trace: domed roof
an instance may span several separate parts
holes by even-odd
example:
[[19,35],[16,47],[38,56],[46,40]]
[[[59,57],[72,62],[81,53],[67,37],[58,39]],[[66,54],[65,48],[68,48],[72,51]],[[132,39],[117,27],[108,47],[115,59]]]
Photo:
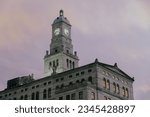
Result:
[[64,17],[64,13],[63,10],[60,10],[60,16],[58,17],[54,20],[53,24],[60,22],[64,22],[70,25],[70,23],[66,17]]

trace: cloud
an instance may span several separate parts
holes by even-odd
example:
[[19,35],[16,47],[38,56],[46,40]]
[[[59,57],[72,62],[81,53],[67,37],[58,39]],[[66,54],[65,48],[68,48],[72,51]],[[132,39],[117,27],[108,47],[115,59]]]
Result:
[[[36,73],[38,77],[43,71],[43,58],[46,49],[48,49],[51,38],[51,24],[55,18],[59,15],[59,10],[63,8],[65,16],[71,21],[72,27],[72,37],[75,50],[78,50],[79,58],[80,56],[81,65],[93,62],[95,58],[99,58],[99,61],[114,64],[116,61],[120,67],[132,76],[135,76],[134,90],[135,90],[136,99],[141,99],[150,98],[147,93],[149,93],[149,88],[148,86],[150,82],[148,79],[150,76],[149,69],[150,59],[149,47],[150,39],[149,41],[150,35],[150,15],[149,0],[112,0],[114,1],[106,0],[101,1],[99,0],[93,0],[95,1],[88,0],[84,1],[78,0],[43,0],[45,1],[37,0],[17,0],[13,1],[7,0],[0,0],[0,51],[1,55],[0,60],[0,70],[1,76],[0,89],[5,86],[7,80],[14,77],[31,73]],[[141,97],[141,95],[145,95],[145,97]],[[144,79],[147,82],[143,82]]]

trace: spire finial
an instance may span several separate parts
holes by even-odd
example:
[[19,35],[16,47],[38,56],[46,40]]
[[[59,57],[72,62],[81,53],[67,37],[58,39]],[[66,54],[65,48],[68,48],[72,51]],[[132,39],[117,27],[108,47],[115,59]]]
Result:
[[64,13],[62,9],[60,11],[60,16],[63,16]]

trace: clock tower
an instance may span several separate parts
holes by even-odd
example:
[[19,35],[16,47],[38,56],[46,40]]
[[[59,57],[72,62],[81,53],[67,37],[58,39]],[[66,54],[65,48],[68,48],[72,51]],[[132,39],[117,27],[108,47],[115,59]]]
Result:
[[63,16],[65,15],[64,14],[63,10],[60,10],[59,15],[54,21],[52,25],[52,37],[50,45],[50,50],[48,51],[47,49],[44,59],[44,76],[48,76],[53,74],[60,73],[67,70],[73,69],[77,67],[78,67],[78,63],[79,59],[78,60],[77,52],[73,52],[73,48],[71,36],[71,25],[67,18]]

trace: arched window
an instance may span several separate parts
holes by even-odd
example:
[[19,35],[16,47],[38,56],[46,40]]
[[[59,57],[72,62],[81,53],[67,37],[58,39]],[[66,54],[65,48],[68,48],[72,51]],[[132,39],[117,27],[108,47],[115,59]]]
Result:
[[124,97],[126,95],[125,92],[125,87],[122,87],[123,91],[122,93]]
[[110,89],[110,82],[111,81],[107,80],[107,87],[106,85],[107,89]]
[[79,83],[79,80],[77,80],[76,83]]
[[31,95],[31,99],[34,100],[35,98],[35,93],[32,93]]
[[127,87],[125,92],[127,92],[125,94],[127,98],[129,97],[129,93]]
[[39,100],[39,92],[37,90],[36,95],[36,100]]
[[92,77],[91,75],[88,79],[89,82],[92,83],[93,83]]
[[49,88],[48,91],[48,98],[51,98],[51,88]]
[[55,67],[55,61],[53,61],[53,67]]
[[116,83],[113,83],[113,90],[116,94]]
[[69,85],[72,85],[74,83],[70,82],[69,81]]
[[69,68],[69,60],[67,59],[66,58],[67,68]]
[[106,88],[106,80],[107,79],[103,78],[103,87]]
[[73,61],[73,70],[75,67],[75,63]]
[[24,100],[27,100],[28,99],[28,95],[25,95],[24,98]]
[[47,91],[48,90],[44,89],[43,94],[43,99],[46,99],[47,97]]
[[95,100],[95,93],[93,91],[91,94],[91,100]]
[[56,65],[59,66],[59,60],[57,58],[56,63]]
[[49,62],[49,70],[51,68],[52,64],[53,63]]
[[120,92],[120,88],[118,83],[117,85],[117,92],[119,95]]
[[70,65],[70,69],[72,69],[72,63],[71,59],[69,63]]
[[84,83],[85,81],[85,79],[83,79],[82,78],[81,83]]
[[61,87],[62,89],[64,86],[64,84],[62,84]]

